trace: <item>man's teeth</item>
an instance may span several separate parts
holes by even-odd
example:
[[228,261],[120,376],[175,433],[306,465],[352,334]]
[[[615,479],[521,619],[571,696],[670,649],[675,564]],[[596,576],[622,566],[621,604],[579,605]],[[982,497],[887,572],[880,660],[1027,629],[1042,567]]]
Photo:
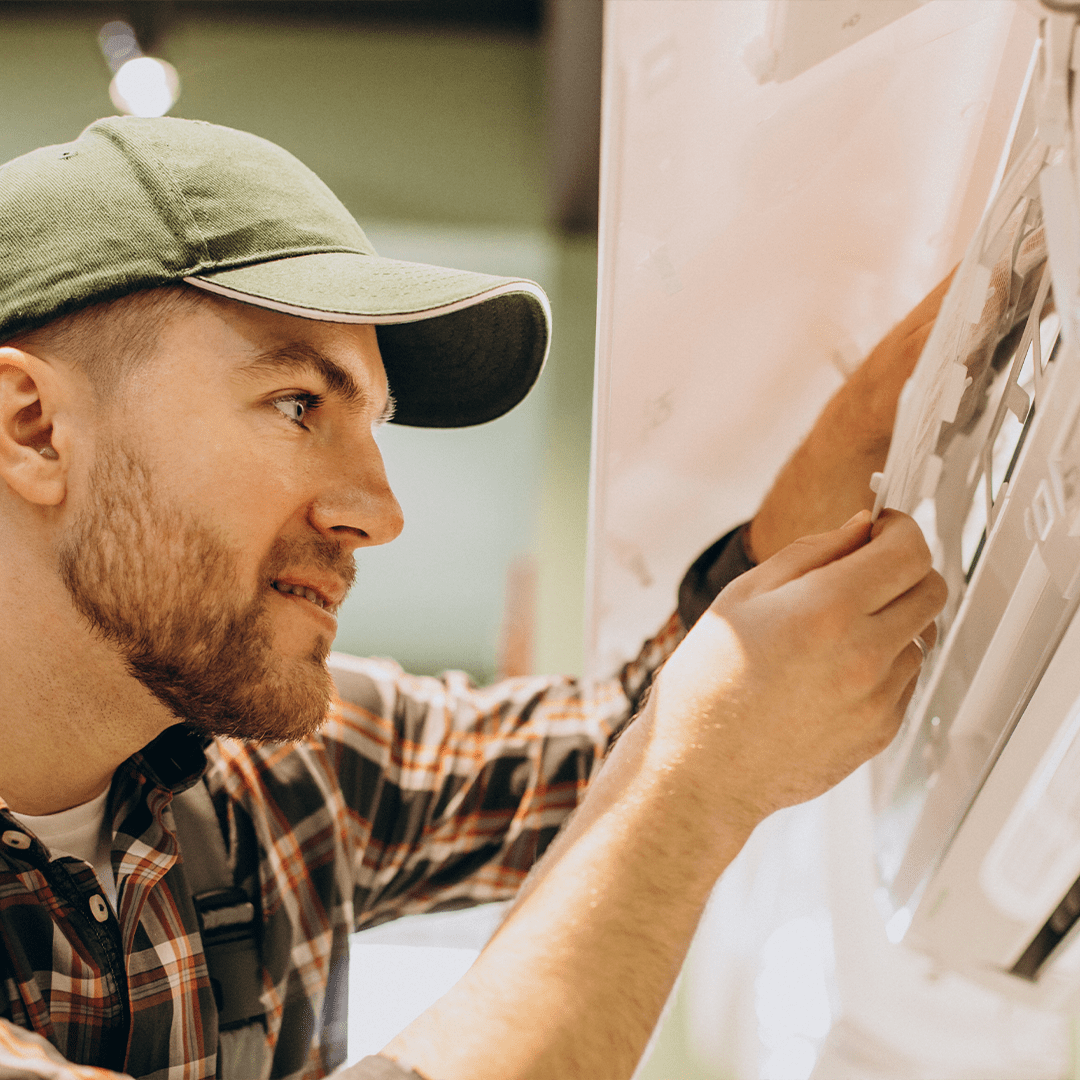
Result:
[[326,605],[322,599],[311,589],[298,585],[290,585],[282,582],[274,581],[271,585],[278,591],[284,593],[290,593],[304,597],[321,608],[325,609]]

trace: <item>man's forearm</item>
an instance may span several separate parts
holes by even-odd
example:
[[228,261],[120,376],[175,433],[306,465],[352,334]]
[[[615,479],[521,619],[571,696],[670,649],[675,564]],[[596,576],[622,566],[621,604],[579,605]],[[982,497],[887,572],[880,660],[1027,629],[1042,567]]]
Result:
[[831,530],[861,509],[871,508],[874,497],[869,487],[871,475],[883,468],[888,451],[899,396],[922,351],[952,279],[951,273],[900,323],[877,346],[828,403],[805,440],[781,471],[749,527],[748,547],[754,560],[763,561],[798,537]]
[[699,806],[681,783],[678,799],[668,773],[646,763],[655,732],[649,707],[618,743],[582,805],[529,878],[509,916],[470,971],[452,991],[387,1048],[436,1080],[561,1080],[566,1077],[628,1078],[643,1052],[676,977],[713,883],[744,843],[753,824],[738,812],[716,819],[715,798],[703,792]]

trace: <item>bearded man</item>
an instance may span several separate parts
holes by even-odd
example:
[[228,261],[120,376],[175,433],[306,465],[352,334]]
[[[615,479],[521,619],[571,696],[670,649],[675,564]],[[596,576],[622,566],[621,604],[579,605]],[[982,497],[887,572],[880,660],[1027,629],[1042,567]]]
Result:
[[509,410],[535,382],[548,347],[547,299],[535,284],[381,259],[327,187],[285,151],[254,136],[188,120],[116,118],[95,122],[74,143],[38,150],[0,169],[0,635],[0,732],[0,1076],[188,1080],[326,1075],[345,1059],[347,934],[398,915],[513,896],[517,905],[456,989],[350,1077],[514,1078],[629,1077],[661,1010],[713,883],[764,815],[824,791],[892,739],[945,596],[916,525],[897,514],[870,526],[865,481],[884,456],[897,396],[935,314],[941,290],[884,342],[831,404],[750,525],[715,545],[690,569],[676,615],[619,678],[588,691],[566,678],[524,678],[477,690],[460,677],[413,679],[389,662],[343,660],[327,669],[337,608],[353,580],[355,550],[393,540],[403,525],[374,437],[383,422],[452,427],[483,422]]

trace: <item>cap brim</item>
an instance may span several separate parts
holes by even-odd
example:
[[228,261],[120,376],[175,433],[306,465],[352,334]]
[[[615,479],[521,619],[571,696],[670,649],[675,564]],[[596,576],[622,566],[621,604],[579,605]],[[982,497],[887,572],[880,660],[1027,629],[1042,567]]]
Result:
[[549,350],[550,309],[546,295],[534,282],[387,259],[350,252],[317,252],[184,278],[189,284],[246,303],[297,316],[324,321],[375,324],[387,377],[397,405],[393,422],[422,427],[459,427],[483,423],[507,412],[523,398],[539,376]]

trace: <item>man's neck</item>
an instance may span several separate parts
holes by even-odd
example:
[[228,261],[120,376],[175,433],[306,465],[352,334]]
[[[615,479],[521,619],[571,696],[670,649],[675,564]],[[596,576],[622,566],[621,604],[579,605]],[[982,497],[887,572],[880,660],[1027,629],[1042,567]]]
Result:
[[115,650],[92,634],[72,607],[60,582],[38,579],[38,590],[28,584],[35,575],[16,576],[0,575],[0,641],[0,733],[5,751],[0,758],[0,797],[13,810],[34,816],[58,812],[91,800],[105,788],[118,765],[176,720],[129,672]]

